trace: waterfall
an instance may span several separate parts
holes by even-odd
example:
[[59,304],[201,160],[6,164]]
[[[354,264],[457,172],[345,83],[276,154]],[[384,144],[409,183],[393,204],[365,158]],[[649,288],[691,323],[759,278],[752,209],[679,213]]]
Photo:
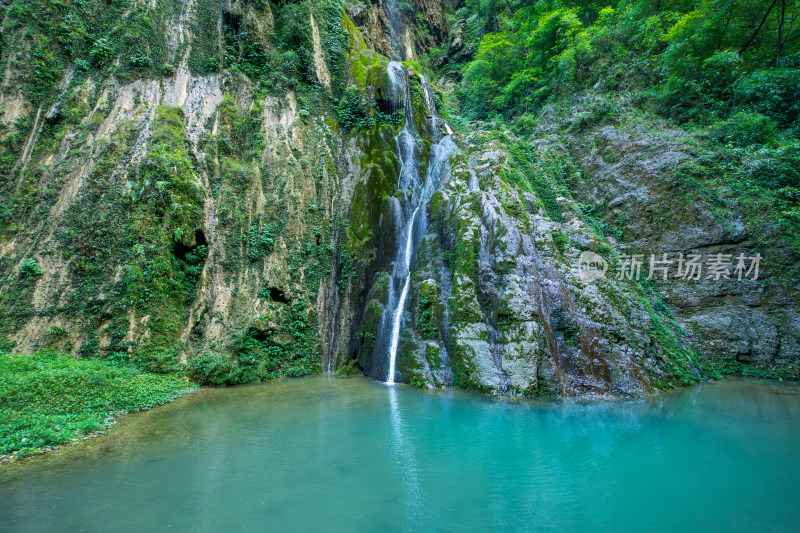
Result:
[[[391,314],[388,351],[388,370],[386,384],[395,384],[396,363],[404,312],[409,295],[412,267],[415,250],[424,232],[427,203],[447,171],[447,160],[456,150],[450,135],[441,137],[437,124],[438,118],[433,97],[433,90],[424,78],[420,76],[426,108],[431,118],[433,140],[438,141],[431,151],[425,179],[421,180],[417,154],[419,137],[414,125],[414,110],[411,102],[408,74],[400,62],[392,61],[387,69],[391,86],[392,98],[405,100],[405,124],[395,138],[400,166],[398,188],[407,192],[405,205],[394,211],[403,216],[403,223],[398,225],[400,238],[392,269],[386,312]],[[383,339],[385,332],[379,331],[377,335]],[[382,329],[385,321],[381,320]]]

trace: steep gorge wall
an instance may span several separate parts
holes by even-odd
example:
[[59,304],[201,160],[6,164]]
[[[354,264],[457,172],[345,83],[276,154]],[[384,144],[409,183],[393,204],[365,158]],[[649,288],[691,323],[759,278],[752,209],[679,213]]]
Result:
[[[339,264],[336,237],[345,223],[352,186],[340,167],[340,138],[335,122],[331,77],[341,86],[345,59],[339,5],[301,6],[277,18],[302,15],[280,38],[308,40],[308,58],[279,52],[273,30],[276,23],[268,3],[230,3],[209,13],[201,1],[148,6],[135,1],[120,12],[117,29],[143,11],[163,18],[166,63],[123,70],[129,48],[94,68],[66,63],[60,82],[33,100],[30,75],[25,65],[36,53],[54,53],[40,41],[43,51],[31,50],[32,27],[15,22],[13,10],[33,9],[26,3],[12,4],[4,22],[3,136],[2,335],[15,352],[28,352],[47,347],[88,356],[123,357],[128,355],[155,369],[169,369],[189,354],[208,354],[207,366],[223,362],[231,351],[255,361],[239,380],[313,371],[321,368],[317,322]],[[217,39],[202,30],[208,16],[215,16]],[[272,74],[268,84],[248,74],[257,67]],[[228,34],[247,26],[248,40]],[[228,46],[220,55],[208,52]]]
[[[258,0],[217,3],[205,0],[60,4],[22,0],[10,4],[2,11],[2,183],[0,326],[4,349],[25,353],[45,348],[89,356],[131,358],[153,370],[168,370],[192,357],[203,377],[215,382],[233,382],[337,368],[349,358],[351,328],[365,299],[359,281],[387,263],[380,251],[392,245],[381,240],[379,213],[381,197],[372,185],[379,179],[381,189],[394,190],[391,148],[381,133],[344,135],[337,121],[336,105],[346,84],[355,83],[374,98],[374,89],[350,69],[354,52],[381,63],[364,45],[366,40],[379,46],[388,24],[383,3],[347,6],[351,13],[371,12],[359,31],[337,2],[272,3]],[[376,232],[350,240],[351,204],[356,196],[355,218],[375,219]],[[442,37],[443,6],[427,1],[421,8]],[[429,37],[409,43],[410,52],[435,42]]]
[[[419,53],[454,45],[444,15],[455,6],[448,1],[413,0],[414,12],[401,12],[407,31],[392,39],[390,14],[382,0],[341,5],[337,2],[272,3],[263,1],[166,0],[78,4],[79,14],[45,1],[15,0],[3,13],[0,161],[0,348],[25,353],[45,348],[87,356],[130,358],[151,369],[167,371],[187,362],[197,377],[212,383],[236,383],[352,366],[382,377],[387,357],[374,348],[378,322],[386,302],[386,277],[397,248],[394,206],[407,197],[397,186],[397,103],[386,75],[391,55],[405,59],[422,146],[430,147],[434,135],[421,96]],[[532,158],[558,168],[581,166],[583,179],[562,183],[514,152],[521,143],[511,133],[476,127],[453,138],[458,149],[426,211],[426,232],[417,251],[398,361],[400,379],[421,386],[454,385],[500,393],[635,396],[714,375],[706,351],[725,359],[725,347],[734,346],[741,359],[790,367],[798,365],[796,304],[790,290],[755,313],[730,314],[709,304],[686,313],[679,295],[612,278],[588,284],[579,277],[578,258],[586,250],[614,257],[626,249],[585,216],[578,202],[629,210],[629,220],[651,221],[651,211],[627,200],[616,202],[619,181],[636,190],[654,173],[632,173],[584,148],[611,131],[574,138],[568,146],[544,139]],[[742,334],[730,325],[781,315]],[[86,27],[89,14],[106,23],[107,31]],[[705,341],[687,323],[715,332]],[[607,150],[623,150],[626,142],[613,140]],[[419,160],[424,174],[427,152]]]

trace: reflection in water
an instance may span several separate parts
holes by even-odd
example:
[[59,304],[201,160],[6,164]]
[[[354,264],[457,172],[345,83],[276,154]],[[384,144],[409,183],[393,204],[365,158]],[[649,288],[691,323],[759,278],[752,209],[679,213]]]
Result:
[[461,391],[423,391],[404,386],[387,387],[368,379],[321,376],[227,389],[203,389],[164,407],[128,417],[107,435],[55,453],[0,469],[0,531],[125,531],[332,530],[562,530],[671,531],[695,524],[702,530],[792,530],[800,521],[800,447],[800,386],[793,384],[742,380],[704,384],[646,400],[587,403],[573,400],[556,402],[499,400]]
[[392,449],[395,460],[394,470],[397,476],[403,480],[403,495],[402,499],[404,510],[404,520],[410,525],[424,523],[424,492],[419,480],[418,469],[415,459],[414,440],[406,437],[407,429],[404,424],[401,409],[398,404],[398,386],[387,386],[390,412]]

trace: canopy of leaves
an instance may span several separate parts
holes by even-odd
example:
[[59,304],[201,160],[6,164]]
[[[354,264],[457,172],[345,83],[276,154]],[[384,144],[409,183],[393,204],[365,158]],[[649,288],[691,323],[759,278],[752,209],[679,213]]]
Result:
[[464,69],[463,109],[479,119],[496,114],[518,116],[552,98],[568,95],[580,89],[599,86],[609,89],[650,89],[662,114],[684,121],[721,113],[727,116],[748,107],[785,126],[796,129],[800,102],[800,9],[796,0],[703,0],[694,3],[683,0],[625,0],[609,3],[583,0],[542,0],[534,3],[526,0],[470,1],[458,14],[465,16],[478,43],[474,58]]

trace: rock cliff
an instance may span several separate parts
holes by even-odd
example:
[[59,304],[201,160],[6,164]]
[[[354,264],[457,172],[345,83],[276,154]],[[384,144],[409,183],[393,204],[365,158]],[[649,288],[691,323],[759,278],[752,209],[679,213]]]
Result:
[[[397,353],[397,380],[421,386],[462,386],[499,394],[637,396],[716,375],[733,359],[767,368],[796,369],[800,361],[797,268],[792,250],[762,239],[753,209],[687,189],[675,177],[700,159],[689,134],[658,124],[659,135],[637,125],[580,122],[593,103],[581,100],[566,114],[544,109],[535,133],[525,139],[486,123],[461,124],[450,136],[446,102],[455,83],[436,70],[469,57],[462,21],[447,19],[457,4],[449,1],[296,2],[181,0],[78,2],[15,0],[2,7],[0,114],[0,341],[3,349],[23,354],[49,348],[86,357],[130,359],[152,370],[175,371],[186,366],[194,378],[214,385],[349,368],[386,380],[388,361],[380,326],[391,312],[391,275],[414,187],[403,184],[398,132],[409,120],[415,129],[415,168],[423,181],[436,178],[435,189],[422,207]],[[613,269],[629,254],[762,254],[765,259],[760,281],[618,279]],[[608,275],[588,281],[579,261],[588,254],[608,262]],[[403,61],[404,95],[390,79],[390,59]],[[446,158],[430,156],[445,137],[449,144]],[[419,61],[434,49],[447,52],[436,61]]]

